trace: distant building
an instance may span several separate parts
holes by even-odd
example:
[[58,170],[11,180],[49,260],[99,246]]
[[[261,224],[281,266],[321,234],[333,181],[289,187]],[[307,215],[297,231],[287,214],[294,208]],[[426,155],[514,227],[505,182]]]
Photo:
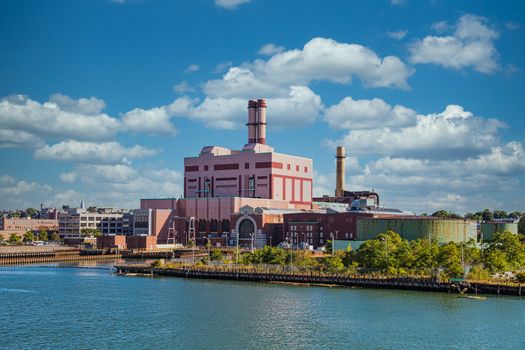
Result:
[[130,232],[130,220],[132,220],[129,214],[121,210],[110,208],[100,208],[95,212],[91,212],[84,209],[76,208],[74,209],[70,209],[58,215],[59,235],[62,237],[80,236],[82,228],[90,228],[97,229],[104,235],[114,234],[115,235],[122,235]]
[[122,235],[103,235],[96,238],[96,247],[99,249],[126,249],[127,247],[126,240],[126,236]]
[[4,217],[0,219],[0,234],[4,239],[8,239],[11,234],[14,233],[20,236],[29,230],[30,231],[37,232],[41,230],[45,230],[49,233],[53,233],[58,231],[58,220],[52,219],[42,219],[20,218],[10,218]]

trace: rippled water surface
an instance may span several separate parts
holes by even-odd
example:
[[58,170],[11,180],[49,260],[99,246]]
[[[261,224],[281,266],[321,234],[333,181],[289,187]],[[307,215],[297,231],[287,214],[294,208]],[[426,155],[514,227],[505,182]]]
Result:
[[525,299],[505,297],[491,297],[483,301],[462,299],[446,294],[315,287],[300,287],[266,284],[117,276],[106,270],[75,268],[25,267],[0,268],[0,349],[322,349],[525,349]]

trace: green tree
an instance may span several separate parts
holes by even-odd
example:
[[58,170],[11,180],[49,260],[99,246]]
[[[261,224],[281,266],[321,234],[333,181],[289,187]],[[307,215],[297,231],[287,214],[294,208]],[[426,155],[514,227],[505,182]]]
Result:
[[19,244],[21,241],[21,237],[14,233],[12,233],[9,238],[8,242],[11,244]]
[[499,250],[490,250],[485,253],[483,258],[484,264],[491,272],[502,272],[506,270],[508,266],[508,264],[505,253]]
[[442,218],[447,218],[449,214],[448,213],[446,210],[439,210],[435,212],[430,216]]
[[47,241],[49,236],[48,237],[48,232],[44,229],[40,229],[39,234],[38,233],[39,240],[43,241]]
[[58,233],[54,232],[50,237],[50,240],[53,241],[57,242],[60,241],[60,235],[59,237]]
[[27,231],[23,236],[23,242],[27,243],[32,242],[35,240],[34,235],[32,231]]
[[468,275],[469,280],[470,279],[479,280],[489,280],[491,279],[491,275],[490,271],[484,268],[480,265],[476,265],[471,268],[471,269]]
[[516,219],[520,219],[522,215],[522,213],[518,211],[513,211],[515,212],[509,213],[508,217],[511,218]]
[[28,218],[29,217],[35,217],[38,212],[35,208],[27,208],[25,211],[25,212]]
[[223,255],[220,249],[215,249],[211,251],[210,258],[213,261],[219,261],[223,259]]
[[488,209],[484,209],[480,214],[482,218],[482,220],[487,221],[492,221],[494,218],[493,213]]
[[83,237],[99,237],[103,234],[98,229],[92,228],[82,228],[80,231],[80,235]]
[[[505,232],[501,233],[496,233],[493,240],[489,244],[486,250],[487,256],[490,259],[486,262],[495,269],[501,270],[503,263],[500,261],[504,260],[507,266],[503,268],[513,269],[517,269],[525,266],[525,245],[520,240],[518,236],[509,232]],[[500,252],[500,254],[494,252]]]
[[503,219],[508,217],[508,215],[506,211],[502,210],[494,210],[493,213],[493,217],[496,219]]
[[522,215],[518,223],[518,232],[521,234],[525,234],[525,215]]
[[445,274],[450,277],[461,277],[463,273],[463,268],[461,264],[461,259],[460,250],[458,247],[458,245],[452,242],[442,245],[439,249],[438,262],[440,267],[444,269]]
[[326,269],[327,270],[332,273],[336,273],[341,272],[343,271],[345,267],[342,260],[344,255],[344,252],[337,252],[332,256],[328,256],[323,258],[323,264]]
[[327,240],[325,246],[325,252],[331,254],[332,252],[333,245],[333,241],[331,240]]

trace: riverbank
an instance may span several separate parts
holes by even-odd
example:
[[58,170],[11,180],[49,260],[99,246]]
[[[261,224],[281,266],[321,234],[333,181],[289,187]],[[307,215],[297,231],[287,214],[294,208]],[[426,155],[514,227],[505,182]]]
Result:
[[523,296],[522,285],[510,284],[498,284],[469,281],[456,282],[440,281],[430,278],[408,277],[378,277],[361,275],[357,276],[321,273],[312,271],[308,273],[290,273],[254,270],[247,268],[205,268],[188,266],[171,268],[161,268],[133,265],[116,265],[117,274],[137,276],[167,276],[171,277],[226,280],[258,282],[265,282],[310,285],[316,285],[381,289],[391,289],[436,292],[471,294],[481,294]]

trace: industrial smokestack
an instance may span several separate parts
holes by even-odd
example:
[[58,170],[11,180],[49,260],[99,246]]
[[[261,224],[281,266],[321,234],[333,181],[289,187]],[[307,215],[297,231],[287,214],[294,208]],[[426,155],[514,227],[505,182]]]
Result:
[[345,158],[346,158],[344,146],[338,146],[336,153],[336,182],[335,197],[344,197],[345,177]]
[[248,127],[248,143],[257,143],[256,124],[257,104],[257,100],[249,100],[248,105],[248,123],[246,124]]
[[264,144],[266,144],[266,111],[267,107],[265,99],[260,99],[258,100],[257,101],[257,133],[256,131],[257,137],[257,143]]

